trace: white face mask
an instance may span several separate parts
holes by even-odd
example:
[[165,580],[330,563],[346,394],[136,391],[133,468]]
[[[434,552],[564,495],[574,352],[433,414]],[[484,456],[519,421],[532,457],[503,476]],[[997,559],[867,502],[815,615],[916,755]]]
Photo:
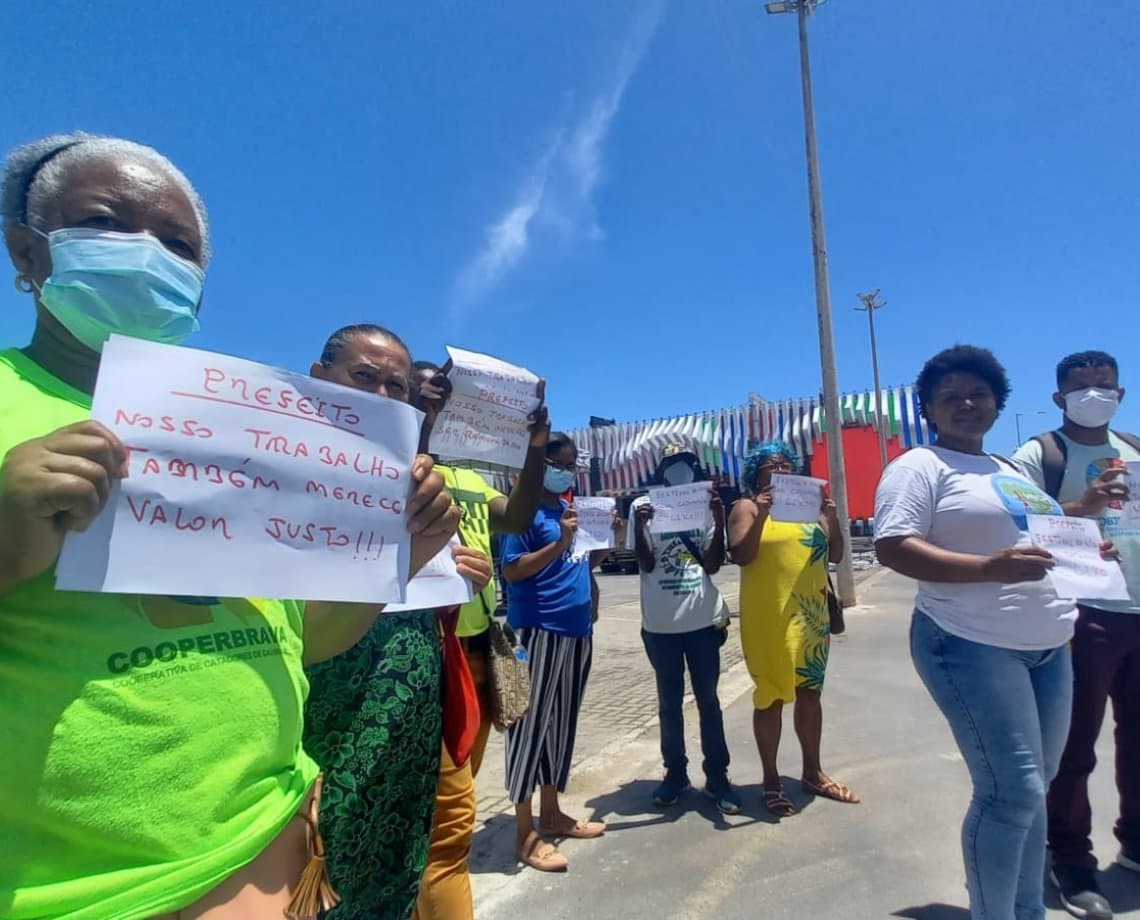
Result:
[[695,474],[691,466],[688,463],[676,462],[666,468],[662,475],[665,485],[670,486],[686,485],[695,481]]
[[1117,391],[1112,389],[1096,387],[1091,387],[1065,394],[1065,414],[1070,421],[1081,427],[1095,429],[1107,425],[1113,418],[1118,408],[1119,398]]

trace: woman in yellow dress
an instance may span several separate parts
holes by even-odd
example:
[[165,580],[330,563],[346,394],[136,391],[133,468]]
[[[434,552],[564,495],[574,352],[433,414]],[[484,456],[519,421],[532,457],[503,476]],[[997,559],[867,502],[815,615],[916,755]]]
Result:
[[794,449],[784,442],[769,442],[754,449],[746,461],[742,485],[747,495],[734,505],[728,524],[730,550],[733,561],[741,567],[741,639],[746,662],[755,685],[753,727],[762,764],[765,806],[777,817],[790,817],[798,811],[783,791],[777,763],[784,704],[794,703],[794,725],[803,753],[802,785],[808,793],[846,803],[857,803],[860,799],[848,787],[825,774],[820,763],[822,720],[821,697],[830,643],[827,597],[827,564],[843,559],[844,543],[834,503],[822,492],[819,522],[807,524],[771,520],[773,474],[795,474],[800,464]]

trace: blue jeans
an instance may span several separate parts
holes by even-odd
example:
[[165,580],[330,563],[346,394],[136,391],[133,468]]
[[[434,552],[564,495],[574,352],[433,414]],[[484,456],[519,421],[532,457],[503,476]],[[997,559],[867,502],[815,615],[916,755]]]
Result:
[[1046,839],[1046,791],[1058,768],[1070,721],[1073,676],[1069,646],[1043,651],[1018,651],[973,642],[946,632],[919,610],[911,623],[911,651],[916,670],[948,722],[971,775],[974,793],[961,831],[971,915],[974,920],[1045,920],[1043,893]]
[[714,785],[726,782],[729,758],[717,688],[720,674],[720,649],[726,632],[714,626],[694,631],[675,634],[653,633],[642,630],[642,636],[648,657],[656,675],[662,754],[667,778],[678,781],[687,777],[687,764],[682,707],[686,661],[698,709],[704,772],[708,782]]

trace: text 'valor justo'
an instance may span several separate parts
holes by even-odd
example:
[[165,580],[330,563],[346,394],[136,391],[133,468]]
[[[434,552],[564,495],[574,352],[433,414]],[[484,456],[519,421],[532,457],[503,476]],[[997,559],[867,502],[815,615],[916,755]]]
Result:
[[332,525],[324,525],[313,522],[293,522],[281,517],[269,517],[265,532],[276,541],[293,546],[309,545],[321,549],[351,549],[354,559],[373,560],[380,558],[386,545],[385,537],[370,530],[348,530]]

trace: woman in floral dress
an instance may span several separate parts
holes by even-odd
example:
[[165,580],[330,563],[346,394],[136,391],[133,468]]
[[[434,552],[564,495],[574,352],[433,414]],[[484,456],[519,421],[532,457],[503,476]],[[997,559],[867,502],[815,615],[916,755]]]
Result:
[[731,559],[741,567],[741,639],[746,662],[755,685],[753,727],[762,764],[765,806],[777,817],[794,816],[796,808],[783,791],[777,763],[784,704],[794,703],[794,725],[803,753],[802,785],[808,793],[852,804],[860,800],[849,788],[824,774],[820,762],[822,723],[821,697],[830,643],[826,566],[843,558],[844,542],[834,503],[822,493],[820,521],[808,524],[780,522],[770,519],[772,474],[795,474],[800,464],[795,451],[785,442],[769,442],[754,449],[746,461],[743,482],[747,496],[734,505],[728,527]]

